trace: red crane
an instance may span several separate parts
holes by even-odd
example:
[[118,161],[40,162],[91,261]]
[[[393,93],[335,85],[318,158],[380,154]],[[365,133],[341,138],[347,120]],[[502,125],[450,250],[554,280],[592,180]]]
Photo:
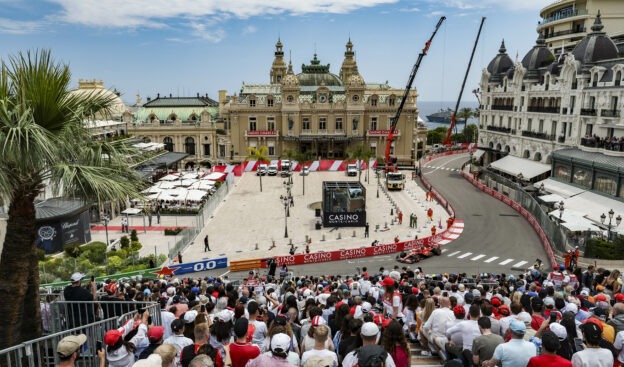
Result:
[[482,17],[476,40],[475,40],[469,62],[463,81],[458,98],[456,104],[455,109],[451,117],[451,123],[448,130],[445,138],[442,143],[443,145],[448,146],[452,146],[451,136],[455,127],[456,120],[456,116],[458,111],[462,96],[469,73],[478,42],[482,29],[484,22],[486,18]]
[[386,172],[395,170],[396,157],[390,157],[391,146],[394,139],[394,135],[398,121],[405,103],[407,99],[417,72],[423,58],[427,53],[433,39],[442,23],[447,18],[443,15],[439,20],[432,35],[426,43],[416,62],[413,67],[406,86],[403,97],[400,101],[397,111],[394,117],[391,118],[390,130],[387,139],[385,154],[385,170]]

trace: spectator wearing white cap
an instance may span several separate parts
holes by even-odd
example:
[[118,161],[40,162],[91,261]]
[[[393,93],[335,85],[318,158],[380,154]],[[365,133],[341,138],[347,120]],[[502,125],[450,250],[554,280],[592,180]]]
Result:
[[246,367],[286,367],[299,366],[299,358],[297,354],[293,352],[290,352],[291,338],[286,334],[282,333],[278,333],[271,338],[270,349],[269,351],[248,362]]
[[[382,365],[385,367],[394,367],[396,366],[391,356],[387,353],[383,347],[377,344],[379,329],[375,323],[367,322],[362,325],[360,333],[363,346],[347,354],[342,362],[342,367],[352,367],[356,365],[364,366],[367,365]],[[383,363],[374,364],[370,363],[373,359]]]
[[[96,285],[94,281],[87,282],[87,288],[81,287],[81,282],[85,275],[81,273],[77,272],[71,275],[71,284],[65,287],[63,294],[66,301],[74,301],[91,302],[97,300],[97,294]],[[69,329],[81,326],[94,321],[94,311],[95,305],[84,303],[73,303],[67,319]]]

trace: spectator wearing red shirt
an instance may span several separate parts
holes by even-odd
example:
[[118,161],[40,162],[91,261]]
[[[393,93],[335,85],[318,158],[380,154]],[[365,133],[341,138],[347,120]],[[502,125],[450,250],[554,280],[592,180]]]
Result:
[[542,335],[542,341],[543,355],[533,357],[528,361],[527,367],[549,367],[553,366],[562,367],[572,367],[572,363],[568,360],[556,354],[556,352],[560,347],[559,338],[551,331],[545,331]]
[[230,356],[232,363],[232,367],[245,367],[248,361],[255,358],[260,354],[260,350],[258,346],[248,342],[247,335],[249,327],[249,321],[245,318],[240,318],[236,320],[234,327],[234,333],[236,337],[236,341],[230,344]]

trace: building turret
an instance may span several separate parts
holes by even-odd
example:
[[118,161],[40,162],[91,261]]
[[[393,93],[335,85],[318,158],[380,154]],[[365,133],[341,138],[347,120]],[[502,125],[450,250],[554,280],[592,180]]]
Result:
[[342,64],[340,72],[340,77],[344,84],[348,82],[350,76],[357,72],[357,64],[354,57],[355,54],[353,50],[353,45],[349,37],[349,39],[346,45],[346,50],[344,54],[345,57]]
[[276,48],[274,55],[275,55],[270,74],[270,84],[280,84],[283,78],[286,74],[287,70],[286,64],[284,60],[283,46],[280,39],[278,37],[278,41],[275,46]]

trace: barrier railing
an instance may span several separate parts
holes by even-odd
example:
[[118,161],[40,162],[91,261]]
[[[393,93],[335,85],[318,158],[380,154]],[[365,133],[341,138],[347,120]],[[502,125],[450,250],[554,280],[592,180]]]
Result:
[[[75,366],[84,367],[99,367],[99,361],[96,351],[96,342],[104,340],[105,333],[109,330],[117,328],[127,320],[134,316],[135,310],[118,316],[115,316],[64,330],[39,338],[27,341],[5,349],[0,350],[0,366],[7,367],[52,367],[58,364],[59,360],[56,350],[58,342],[63,338],[70,335],[86,334],[87,340],[80,353],[80,357],[75,361]],[[159,305],[156,303],[152,303],[145,308],[149,311],[155,325],[160,325],[160,316]]]

